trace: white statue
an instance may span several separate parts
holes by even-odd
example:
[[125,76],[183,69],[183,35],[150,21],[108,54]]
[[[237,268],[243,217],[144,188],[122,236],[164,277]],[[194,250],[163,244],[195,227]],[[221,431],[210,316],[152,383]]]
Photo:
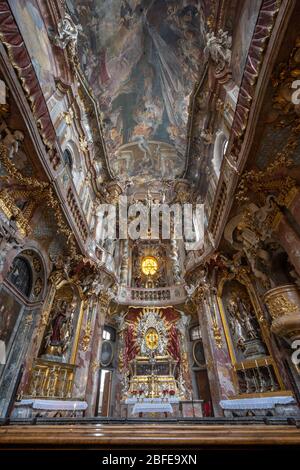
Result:
[[125,321],[126,315],[126,311],[123,311],[118,314],[114,315],[113,318],[116,322],[118,326],[118,332],[122,332],[126,327],[126,323],[125,325],[126,319]]
[[186,284],[184,287],[189,297],[191,297],[195,290],[196,290],[196,285],[195,287],[192,283],[190,286]]
[[65,49],[68,44],[71,42],[77,43],[78,32],[82,30],[81,25],[75,25],[70,15],[66,14],[65,13],[65,17],[59,22],[58,27],[58,33],[53,39],[55,44],[62,49]]
[[230,299],[227,309],[229,313],[230,317],[230,324],[232,332],[235,337],[237,341],[237,346],[242,349],[246,340],[246,336],[242,325],[242,320],[240,317],[240,313],[238,309],[238,305],[234,299]]
[[204,50],[204,53],[208,60],[209,56],[216,65],[216,72],[219,73],[223,71],[228,64],[229,66],[231,59],[231,54],[232,38],[227,34],[229,33],[220,29],[216,36],[214,32],[210,32],[206,34],[206,46]]
[[188,330],[188,326],[190,322],[191,318],[191,316],[179,310],[178,310],[180,314],[180,318],[176,325],[179,331],[183,337],[184,337]]
[[11,160],[17,155],[19,149],[21,144],[24,140],[24,135],[21,131],[17,130],[16,130],[12,133],[7,127],[5,128],[6,136],[1,140],[4,145],[8,150],[8,155]]

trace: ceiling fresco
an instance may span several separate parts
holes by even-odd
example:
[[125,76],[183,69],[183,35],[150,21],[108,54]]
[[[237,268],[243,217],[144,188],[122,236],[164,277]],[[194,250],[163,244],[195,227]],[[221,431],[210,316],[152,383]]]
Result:
[[[104,135],[111,168],[118,177],[166,177],[167,172],[170,179],[180,175],[184,171],[189,100],[194,86],[199,79],[204,66],[204,33],[205,2],[200,0],[85,0],[75,1],[67,1],[74,22],[81,25],[78,47],[82,69],[98,100],[102,116]],[[160,153],[160,148],[169,149]]]

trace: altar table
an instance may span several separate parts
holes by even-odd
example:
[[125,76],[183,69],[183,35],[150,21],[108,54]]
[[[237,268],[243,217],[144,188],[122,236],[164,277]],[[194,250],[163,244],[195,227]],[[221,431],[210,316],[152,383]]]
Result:
[[134,404],[133,410],[133,414],[146,413],[173,413],[173,409],[171,404],[167,402],[159,402],[161,403],[156,402],[150,403],[152,402],[139,402]]

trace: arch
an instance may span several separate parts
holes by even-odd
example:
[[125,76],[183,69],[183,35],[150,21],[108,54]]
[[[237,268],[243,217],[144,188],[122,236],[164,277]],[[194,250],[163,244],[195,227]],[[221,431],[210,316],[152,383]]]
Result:
[[39,252],[30,248],[26,248],[16,254],[12,262],[11,267],[6,277],[7,283],[19,292],[28,302],[35,302],[41,300],[44,294],[46,287],[46,275],[45,264],[43,259]]
[[72,173],[73,165],[73,160],[71,152],[68,148],[66,148],[63,153],[63,158],[64,162],[70,170]]
[[64,151],[67,150],[71,153],[73,162],[73,164],[78,170],[81,166],[81,162],[80,153],[76,144],[73,140],[68,140],[64,148]]
[[212,162],[214,171],[218,178],[220,175],[220,170],[224,155],[225,155],[228,143],[228,140],[226,134],[221,130],[219,130],[216,135],[215,143],[214,145],[213,158]]
[[33,274],[32,269],[28,260],[22,256],[18,255],[14,258],[11,269],[9,272],[7,277],[11,284],[22,294],[29,299],[32,291],[33,278]]

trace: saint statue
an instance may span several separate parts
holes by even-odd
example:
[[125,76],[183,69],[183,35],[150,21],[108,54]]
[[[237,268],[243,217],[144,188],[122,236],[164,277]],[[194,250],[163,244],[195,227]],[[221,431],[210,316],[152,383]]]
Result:
[[250,304],[246,304],[246,303],[245,299],[239,299],[238,303],[240,312],[242,317],[243,324],[246,332],[247,338],[248,339],[256,339],[258,338],[258,334],[253,324],[251,308]]
[[237,341],[237,347],[241,349],[245,348],[244,347],[244,344],[247,338],[246,337],[245,332],[243,327],[243,323],[239,310],[238,306],[236,301],[232,298],[231,300],[230,298],[229,304],[227,308],[230,316],[230,326],[233,334]]
[[68,306],[67,301],[63,300],[57,304],[56,310],[51,321],[50,328],[45,340],[46,350],[46,354],[62,356],[67,349],[71,338],[72,323],[73,317],[73,313],[74,309],[68,311]]

